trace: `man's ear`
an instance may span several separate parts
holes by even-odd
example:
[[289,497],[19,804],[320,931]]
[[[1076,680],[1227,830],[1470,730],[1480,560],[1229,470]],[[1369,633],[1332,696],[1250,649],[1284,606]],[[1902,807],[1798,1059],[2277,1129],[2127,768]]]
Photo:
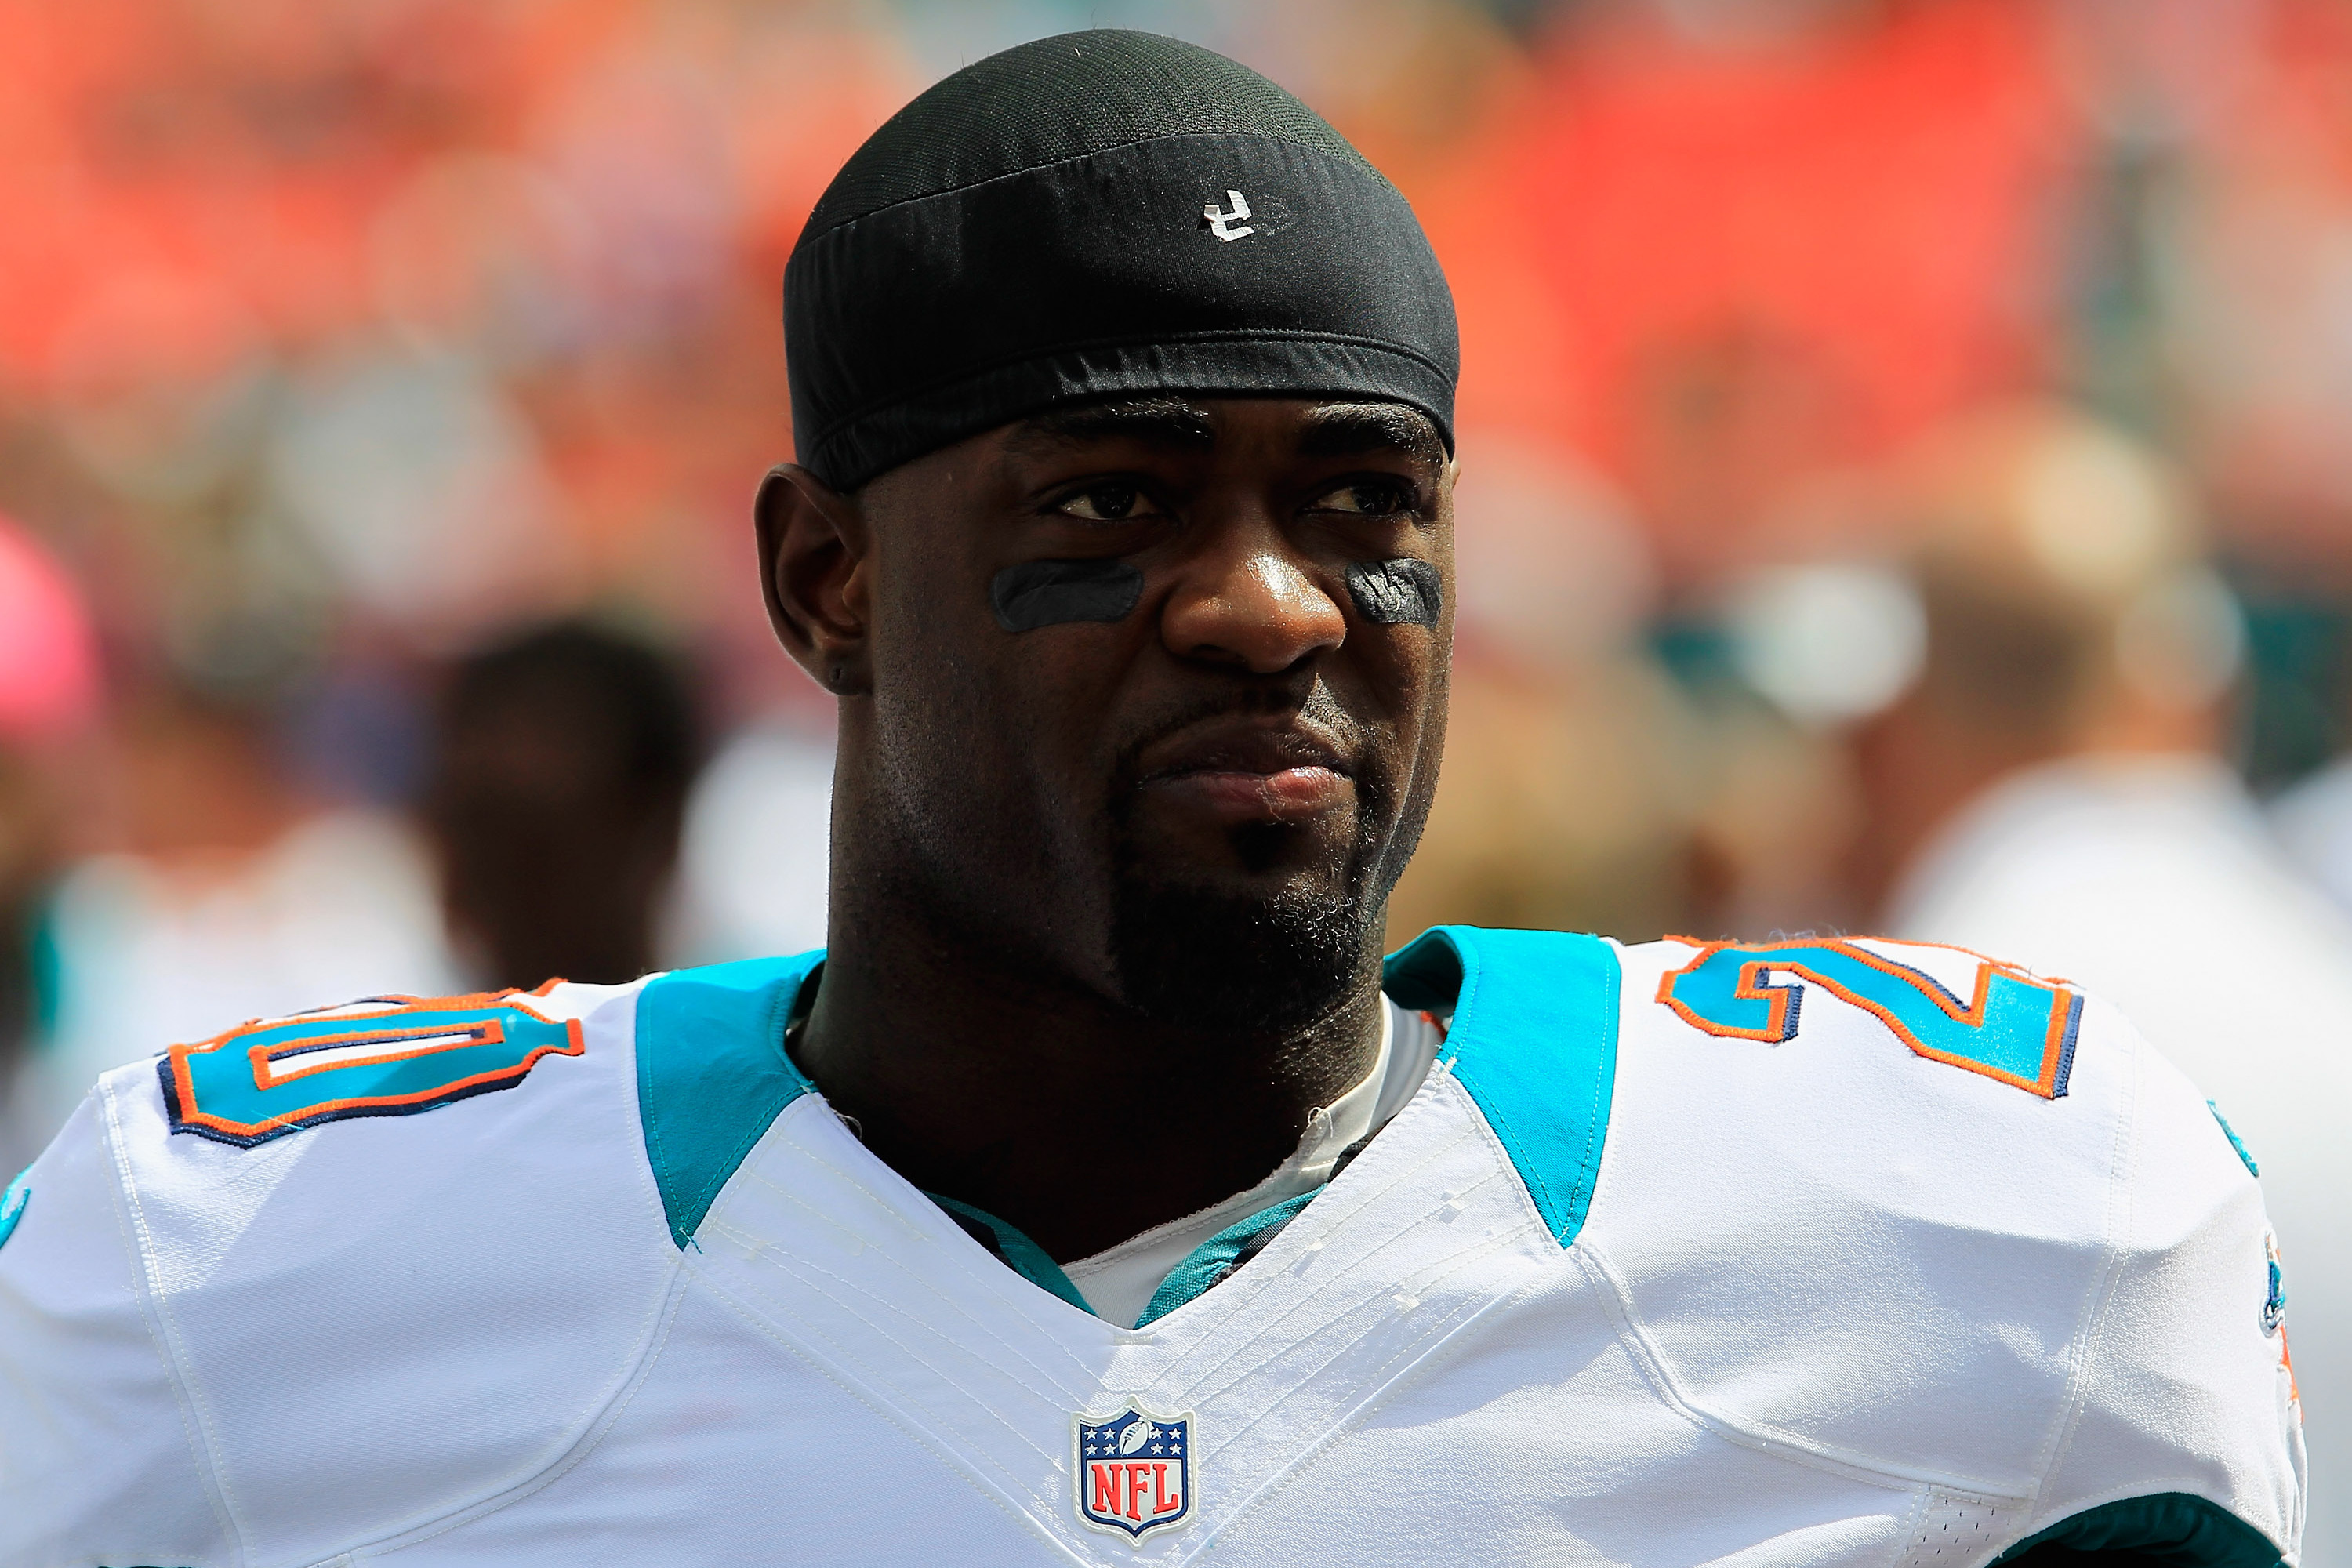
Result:
[[755,500],[755,518],[763,595],[772,626],[785,649],[817,682],[837,696],[860,695],[869,689],[867,574],[868,535],[858,506],[797,464],[782,464],[768,472]]

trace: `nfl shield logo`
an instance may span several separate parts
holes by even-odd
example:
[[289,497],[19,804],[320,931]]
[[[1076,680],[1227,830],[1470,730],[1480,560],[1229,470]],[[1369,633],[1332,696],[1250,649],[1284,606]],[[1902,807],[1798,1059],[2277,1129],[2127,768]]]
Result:
[[1139,1538],[1150,1531],[1186,1521],[1191,1514],[1190,1416],[1160,1417],[1131,1407],[1098,1422],[1078,1417],[1076,1424],[1077,1512],[1084,1523]]

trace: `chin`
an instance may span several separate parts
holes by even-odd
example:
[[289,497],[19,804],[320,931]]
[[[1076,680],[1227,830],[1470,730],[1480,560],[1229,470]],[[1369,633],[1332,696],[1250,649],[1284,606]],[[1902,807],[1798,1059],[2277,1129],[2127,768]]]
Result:
[[1205,833],[1195,820],[1133,807],[1115,815],[1114,895],[1109,952],[1121,998],[1137,1012],[1173,1026],[1257,1036],[1290,1033],[1334,1012],[1377,966],[1385,932],[1385,903],[1394,837],[1378,781],[1370,781],[1350,809],[1304,822],[1225,823]]
[[1328,1014],[1347,998],[1370,956],[1376,960],[1383,924],[1381,910],[1348,876],[1234,872],[1192,882],[1123,877],[1114,910],[1110,951],[1122,997],[1136,1011],[1170,1024],[1225,1028],[1253,1034],[1291,1031]]

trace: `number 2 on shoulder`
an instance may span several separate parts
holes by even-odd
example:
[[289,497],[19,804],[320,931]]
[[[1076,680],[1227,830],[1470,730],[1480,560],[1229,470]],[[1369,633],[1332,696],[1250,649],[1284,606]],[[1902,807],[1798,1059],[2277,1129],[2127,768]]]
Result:
[[2066,1094],[2083,1005],[2082,996],[2063,984],[2041,979],[2015,966],[1971,953],[1976,965],[1972,994],[1965,1002],[1930,974],[1845,938],[1828,938],[1752,944],[1708,943],[1689,963],[1662,976],[1657,999],[1694,1026],[1717,1037],[1782,1043],[1796,1037],[1806,985],[1814,985],[1877,1016],[1913,1053],[2053,1100]]

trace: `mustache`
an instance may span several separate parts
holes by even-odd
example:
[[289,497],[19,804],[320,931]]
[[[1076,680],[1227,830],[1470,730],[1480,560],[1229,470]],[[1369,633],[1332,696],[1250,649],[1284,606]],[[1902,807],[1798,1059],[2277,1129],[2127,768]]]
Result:
[[1112,774],[1117,795],[1129,795],[1146,778],[1144,756],[1157,746],[1192,729],[1234,721],[1288,717],[1338,751],[1350,774],[1360,775],[1376,753],[1376,731],[1347,712],[1326,685],[1318,680],[1301,698],[1296,691],[1261,689],[1209,693],[1146,720],[1117,748]]

